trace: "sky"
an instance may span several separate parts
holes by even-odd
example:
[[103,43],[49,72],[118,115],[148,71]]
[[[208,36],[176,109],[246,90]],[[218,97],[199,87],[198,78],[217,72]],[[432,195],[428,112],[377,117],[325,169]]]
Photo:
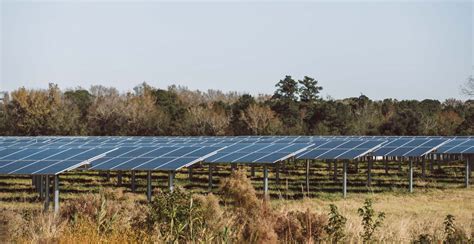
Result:
[[444,100],[448,98],[467,99],[460,94],[460,86],[473,74],[474,32],[473,17],[474,5],[472,1],[462,1],[320,2],[179,2],[75,1],[55,1],[51,2],[0,0],[1,43],[0,90],[11,91],[23,86],[27,88],[46,88],[51,81],[64,89],[80,87],[88,88],[95,84],[115,87],[124,92],[145,81],[155,87],[163,88],[175,84],[201,90],[216,89],[254,94],[274,92],[276,83],[286,75],[301,79],[306,75],[317,79],[323,88],[322,94],[336,99],[364,95],[377,100],[386,98],[407,99],[435,99]]

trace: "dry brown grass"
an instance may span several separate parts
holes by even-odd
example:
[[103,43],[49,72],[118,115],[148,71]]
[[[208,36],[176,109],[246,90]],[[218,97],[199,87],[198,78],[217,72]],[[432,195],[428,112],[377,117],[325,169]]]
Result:
[[[455,225],[472,239],[474,223],[474,189],[425,190],[412,194],[402,193],[352,194],[346,199],[335,198],[330,199],[277,200],[271,201],[260,199],[245,171],[236,171],[228,178],[222,181],[219,194],[194,195],[176,190],[173,194],[155,191],[155,198],[164,201],[161,205],[146,204],[136,195],[117,190],[103,189],[97,194],[82,194],[61,204],[61,214],[56,218],[50,214],[42,214],[38,209],[1,207],[0,221],[8,224],[4,227],[10,235],[10,239],[20,243],[52,243],[56,242],[73,243],[121,243],[154,242],[161,243],[171,239],[186,243],[196,242],[215,243],[227,242],[244,243],[309,243],[330,242],[324,228],[327,223],[329,204],[335,204],[348,221],[345,227],[346,242],[362,242],[361,234],[363,227],[357,211],[368,197],[374,201],[373,208],[378,212],[383,211],[386,215],[383,225],[375,234],[375,240],[382,242],[397,243],[409,243],[423,235],[429,235],[432,240],[439,241],[444,240],[445,236],[443,221],[448,214],[455,215]],[[155,206],[169,206],[172,211],[164,213],[165,219],[179,220],[184,229],[177,232],[167,231],[169,221],[158,221],[162,228],[158,229],[150,228],[149,217],[152,212],[162,214],[165,209]],[[180,213],[181,217],[173,215],[175,207],[183,208],[175,213]]]
[[360,234],[362,230],[361,220],[357,213],[357,209],[361,207],[366,198],[372,198],[374,201],[374,209],[377,211],[383,211],[386,215],[382,228],[375,235],[377,240],[391,242],[409,242],[422,234],[428,234],[434,237],[438,240],[442,240],[444,237],[443,221],[448,214],[453,214],[456,218],[456,225],[464,231],[469,236],[474,235],[474,189],[436,190],[420,193],[396,195],[392,194],[352,194],[349,198],[332,201],[328,200],[308,199],[297,201],[278,201],[274,203],[280,212],[285,212],[298,210],[302,211],[308,208],[318,213],[327,213],[329,210],[329,204],[333,203],[337,206],[343,215],[348,218],[346,228],[348,239],[354,242],[359,242],[362,240]]

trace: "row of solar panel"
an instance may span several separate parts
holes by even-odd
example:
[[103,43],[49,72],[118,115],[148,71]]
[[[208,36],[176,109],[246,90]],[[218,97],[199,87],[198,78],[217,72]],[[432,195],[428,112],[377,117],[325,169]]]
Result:
[[86,163],[90,163],[92,169],[139,170],[175,170],[204,160],[211,163],[228,162],[263,163],[273,163],[294,156],[300,159],[351,159],[366,155],[371,152],[377,156],[422,156],[437,148],[453,151],[457,148],[461,148],[465,151],[470,150],[473,140],[459,139],[454,140],[438,139],[414,139],[403,138],[392,141],[372,140],[337,140],[323,139],[315,140],[312,144],[304,143],[265,143],[261,142],[253,143],[220,143],[214,144],[204,143],[193,145],[184,143],[174,144],[169,143],[155,144],[147,147],[123,146],[116,147],[112,152],[112,148],[53,148],[49,149],[31,148],[7,148],[0,151],[0,174],[57,174],[74,167],[78,167]]
[[409,139],[471,139],[474,137],[442,137],[438,136],[434,137],[418,136],[414,137],[398,136],[236,136],[234,137],[226,136],[224,137],[0,137],[0,142],[15,142],[32,143],[36,142],[51,143],[57,142],[66,143],[70,142],[85,143],[116,143],[120,142],[135,143],[151,143],[158,142],[163,143],[171,141],[175,143],[193,141],[201,141],[205,140],[210,142],[212,141],[217,142],[222,140],[233,141],[239,141],[243,140],[252,141],[258,141],[273,142],[277,141],[286,142],[308,142],[321,139],[339,139],[343,140],[354,139],[378,139],[391,140],[404,138]]
[[[446,141],[445,139],[414,139],[402,138],[400,139],[390,140],[385,143],[382,149],[378,150],[376,153],[377,156],[395,156],[399,155],[408,156],[416,156],[424,153],[432,149]],[[23,144],[22,146],[26,148],[90,148],[101,147],[105,148],[110,147],[122,147],[126,146],[147,147],[151,147],[164,144],[168,145],[183,146],[227,146],[236,143],[249,143],[247,142],[233,142],[224,140],[219,142],[211,142],[206,141],[181,143],[172,143],[168,142],[164,143],[82,143],[57,143],[47,144],[38,143],[30,144]],[[468,139],[453,139],[438,149],[440,153],[471,153],[474,148],[474,140]],[[11,144],[0,144],[0,148],[19,147]],[[319,140],[315,140],[311,143],[319,144],[330,139],[320,139]],[[418,147],[415,151],[411,151],[414,146]],[[266,143],[260,141],[254,143]]]

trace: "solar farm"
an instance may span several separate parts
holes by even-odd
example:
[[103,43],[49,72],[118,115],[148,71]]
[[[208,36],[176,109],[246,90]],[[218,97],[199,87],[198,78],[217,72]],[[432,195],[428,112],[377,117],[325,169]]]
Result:
[[[473,166],[474,137],[409,137],[367,136],[226,136],[224,137],[0,137],[0,175],[10,178],[21,177],[31,177],[31,186],[42,200],[46,211],[53,205],[54,212],[59,211],[61,195],[61,177],[76,172],[98,172],[107,179],[116,174],[118,183],[122,185],[122,175],[130,175],[130,192],[137,192],[138,184],[136,175],[146,175],[145,191],[148,202],[153,198],[153,176],[159,173],[167,175],[167,186],[170,191],[174,190],[177,173],[186,175],[189,182],[193,182],[195,173],[206,171],[209,191],[213,189],[220,168],[229,166],[233,171],[239,167],[248,169],[251,176],[255,177],[256,170],[261,172],[261,194],[270,198],[269,187],[270,181],[279,184],[281,170],[297,165],[305,165],[305,180],[301,183],[303,192],[309,193],[314,184],[315,166],[326,168],[330,176],[337,178],[339,170],[342,179],[339,189],[344,198],[348,193],[348,175],[352,173],[348,168],[359,170],[359,165],[366,165],[366,183],[368,187],[377,186],[372,172],[374,163],[382,164],[388,174],[390,167],[408,167],[406,191],[414,192],[414,168],[418,166],[421,170],[421,177],[425,176],[428,170],[432,171],[435,164],[449,165],[453,161],[462,161],[464,165],[464,186],[468,188]],[[274,179],[269,176],[270,171]]]

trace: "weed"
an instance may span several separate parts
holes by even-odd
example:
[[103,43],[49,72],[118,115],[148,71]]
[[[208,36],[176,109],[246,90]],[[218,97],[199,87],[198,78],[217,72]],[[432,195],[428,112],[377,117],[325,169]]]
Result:
[[383,221],[385,217],[385,213],[383,212],[378,213],[377,217],[375,218],[376,214],[372,206],[372,200],[370,199],[366,199],[364,203],[363,207],[359,208],[358,211],[359,216],[362,217],[362,221],[363,231],[361,234],[365,242],[370,242],[372,239],[374,232],[381,226]]
[[325,228],[325,230],[330,238],[331,242],[336,243],[344,240],[345,236],[345,227],[347,220],[347,218],[340,214],[337,208],[334,204],[330,204],[329,222],[328,223]]

